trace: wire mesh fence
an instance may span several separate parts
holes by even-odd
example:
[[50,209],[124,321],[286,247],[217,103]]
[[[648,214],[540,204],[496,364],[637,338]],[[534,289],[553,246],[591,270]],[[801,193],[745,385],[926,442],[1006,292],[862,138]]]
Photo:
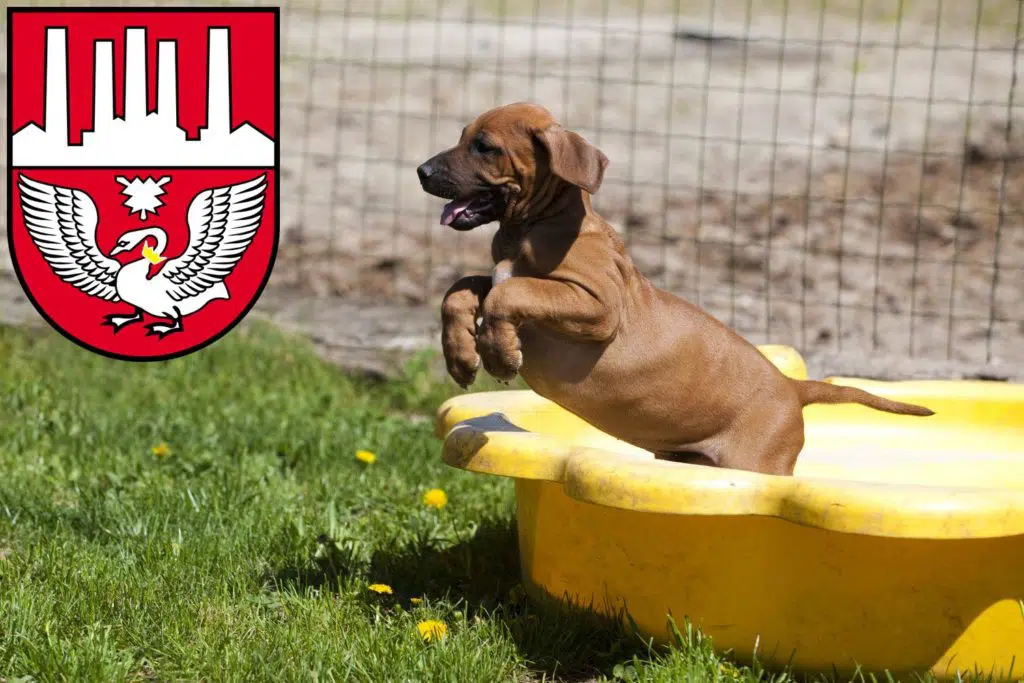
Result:
[[603,150],[612,161],[594,207],[621,232],[638,267],[657,284],[701,305],[755,342],[790,343],[804,350],[851,351],[978,363],[1024,361],[1024,172],[1019,68],[1024,9],[1018,0],[558,0],[435,0],[294,1],[282,4],[282,238],[271,288],[294,297],[332,296],[369,306],[393,302],[434,310],[444,290],[461,274],[489,271],[490,226],[463,235],[439,226],[440,202],[420,191],[414,168],[429,156],[455,143],[462,127],[486,108],[520,99],[539,102]]

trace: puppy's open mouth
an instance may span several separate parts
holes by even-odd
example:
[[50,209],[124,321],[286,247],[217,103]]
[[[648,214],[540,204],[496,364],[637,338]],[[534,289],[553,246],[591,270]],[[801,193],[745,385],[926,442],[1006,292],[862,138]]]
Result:
[[460,230],[468,230],[500,218],[502,210],[503,200],[497,192],[486,192],[462,199],[456,199],[448,203],[443,207],[440,220],[441,224]]

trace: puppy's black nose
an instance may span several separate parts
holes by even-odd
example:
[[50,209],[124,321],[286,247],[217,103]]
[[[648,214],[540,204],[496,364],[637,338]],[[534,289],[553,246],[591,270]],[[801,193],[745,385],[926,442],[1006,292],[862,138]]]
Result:
[[418,176],[421,182],[428,180],[434,172],[434,169],[430,162],[426,162],[421,164],[417,169]]

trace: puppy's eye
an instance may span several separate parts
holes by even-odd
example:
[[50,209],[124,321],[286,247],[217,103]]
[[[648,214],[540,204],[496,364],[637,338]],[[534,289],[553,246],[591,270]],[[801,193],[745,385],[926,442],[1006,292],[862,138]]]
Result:
[[481,155],[501,155],[501,149],[497,147],[487,144],[484,140],[477,138],[479,139],[474,140],[471,146],[471,149],[473,153]]

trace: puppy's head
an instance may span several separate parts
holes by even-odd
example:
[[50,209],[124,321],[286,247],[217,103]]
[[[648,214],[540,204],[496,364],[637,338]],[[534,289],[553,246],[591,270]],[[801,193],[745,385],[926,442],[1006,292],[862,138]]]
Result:
[[517,103],[496,108],[484,113],[464,129],[457,145],[429,159],[417,169],[422,188],[429,194],[451,200],[442,210],[441,223],[458,230],[467,230],[503,218],[512,206],[519,215],[528,216],[530,207],[540,198],[551,198],[559,183],[573,185],[593,194],[601,185],[608,160],[604,154],[577,134],[561,127],[547,109],[530,103]]

